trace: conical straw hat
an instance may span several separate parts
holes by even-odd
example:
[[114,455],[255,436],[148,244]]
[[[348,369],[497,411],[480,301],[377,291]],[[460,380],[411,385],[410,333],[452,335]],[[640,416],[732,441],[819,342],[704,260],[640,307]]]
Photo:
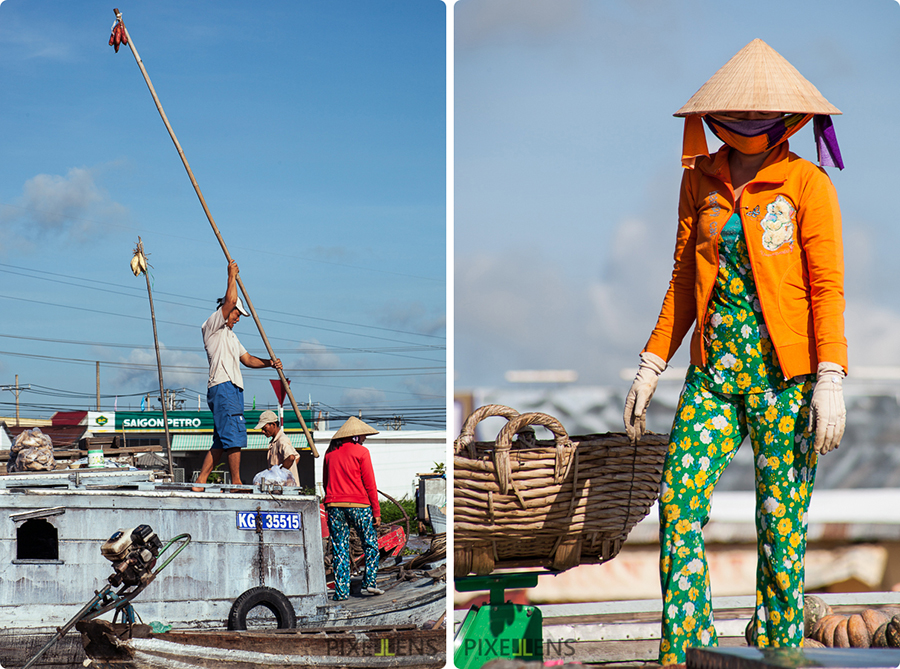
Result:
[[357,417],[351,416],[334,435],[332,439],[342,439],[356,436],[371,435],[378,434],[378,431],[368,425]]
[[705,83],[674,116],[683,116],[716,112],[741,111],[766,111],[815,114],[842,114],[839,110],[828,102],[815,87],[808,81],[784,58],[760,39],[754,39],[734,56]]

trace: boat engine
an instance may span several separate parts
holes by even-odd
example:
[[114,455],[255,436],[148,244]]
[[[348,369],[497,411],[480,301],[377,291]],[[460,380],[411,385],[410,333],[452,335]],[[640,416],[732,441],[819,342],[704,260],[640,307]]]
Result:
[[129,530],[118,530],[101,546],[101,554],[113,563],[114,573],[107,579],[114,588],[120,585],[133,586],[149,583],[152,579],[152,571],[163,544],[149,525],[143,524]]

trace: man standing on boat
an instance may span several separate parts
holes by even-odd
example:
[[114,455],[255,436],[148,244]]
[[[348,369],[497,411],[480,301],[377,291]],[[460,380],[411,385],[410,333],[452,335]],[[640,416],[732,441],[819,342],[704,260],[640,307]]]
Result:
[[269,409],[261,413],[258,423],[255,428],[262,431],[270,440],[267,456],[267,463],[270,467],[279,465],[289,472],[293,479],[293,485],[299,485],[297,462],[299,455],[281,426],[277,414]]
[[239,272],[237,263],[232,259],[228,266],[227,290],[224,297],[218,300],[218,308],[202,325],[203,340],[209,363],[209,371],[207,401],[214,419],[213,443],[205,458],[196,483],[205,484],[211,471],[222,460],[223,451],[227,460],[233,485],[241,485],[240,470],[241,449],[247,444],[246,427],[244,419],[243,381],[239,363],[251,368],[273,367],[281,370],[282,364],[278,358],[264,360],[249,354],[232,331],[242,315],[249,316],[238,294],[236,279]]

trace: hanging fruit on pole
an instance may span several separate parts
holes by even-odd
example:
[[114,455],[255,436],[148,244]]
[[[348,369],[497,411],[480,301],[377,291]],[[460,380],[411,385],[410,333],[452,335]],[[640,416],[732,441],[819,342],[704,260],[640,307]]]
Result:
[[148,265],[147,258],[143,251],[142,243],[139,236],[138,243],[133,252],[133,256],[131,260],[131,268],[135,276],[139,276],[147,272]]
[[128,45],[128,38],[117,8],[115,11],[118,17],[111,29],[111,34],[109,40],[109,45],[114,47],[116,54],[118,51],[121,44]]

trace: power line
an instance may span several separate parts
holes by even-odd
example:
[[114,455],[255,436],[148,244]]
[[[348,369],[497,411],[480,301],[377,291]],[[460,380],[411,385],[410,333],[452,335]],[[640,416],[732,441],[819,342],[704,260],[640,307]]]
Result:
[[[147,344],[130,344],[94,341],[72,340],[53,338],[13,335],[0,333],[0,338],[5,338],[29,341],[96,347],[102,347],[149,350],[154,348]],[[339,351],[355,352],[355,349],[346,349],[334,348],[323,350],[315,348],[308,350],[301,347],[292,351],[297,354],[308,355],[324,355]],[[206,350],[201,347],[174,347],[166,346],[165,350],[169,352],[200,352]],[[424,350],[420,348],[387,347],[383,349],[375,349],[381,352],[393,352],[409,350]],[[418,369],[419,368],[380,368],[388,370]]]
[[[289,258],[292,262],[303,261],[378,273],[435,282],[439,283],[444,281],[444,277],[428,277],[403,273],[384,269],[383,267],[376,268],[363,266],[357,263],[342,263],[324,260],[318,257],[309,258],[292,254],[279,253],[276,249],[268,249],[262,250],[244,246],[234,246],[243,250],[259,253],[269,256],[278,256]],[[146,230],[105,221],[101,222],[83,217],[68,215],[67,218],[136,232],[146,235]],[[54,213],[7,203],[0,201],[0,205],[24,211],[34,212],[46,215]],[[175,235],[154,230],[153,234],[160,236],[194,242],[201,242],[196,238]]]
[[[73,309],[83,311],[144,321],[145,317],[110,312],[78,306],[54,303],[0,294],[0,298],[50,306]],[[435,360],[416,356],[397,353],[390,353],[376,349],[347,347],[341,350],[346,352],[371,353],[435,362]],[[189,324],[163,320],[157,320],[157,322],[182,327],[196,328],[196,324]],[[438,352],[446,349],[444,346],[425,346],[426,350]],[[288,341],[292,343],[296,340],[269,336],[270,340]],[[385,338],[375,337],[368,337],[390,341],[398,341]],[[336,346],[333,350],[339,350]]]
[[[92,341],[74,340],[6,334],[0,333],[0,338],[16,339],[20,340],[85,346],[152,350],[153,346],[146,344],[130,344]],[[307,350],[301,347],[294,350],[294,353],[306,355],[324,355],[339,351],[355,352],[357,349],[348,349],[340,347],[330,347],[323,350],[315,348]],[[379,352],[401,352],[433,350],[430,346],[414,346],[407,347],[387,347],[371,350]],[[174,347],[166,346],[165,351],[199,352],[204,351],[204,347]]]
[[[143,299],[143,293],[134,288],[134,292],[123,292],[121,284],[45,271],[37,272],[31,269],[0,263],[0,268],[11,268],[21,271],[16,272],[9,269],[0,269],[0,271],[28,278],[36,279],[125,296],[139,299]],[[269,309],[260,309],[265,313],[273,313],[292,317],[326,322],[362,328],[428,338],[445,340],[445,336],[422,333],[338,320],[297,314]],[[209,302],[200,298],[162,291],[157,291],[157,295],[165,295],[200,302],[204,305],[191,305],[170,300],[159,299],[159,302],[196,309],[206,309]],[[49,278],[48,275],[103,285],[114,286],[117,290],[87,286],[69,281],[63,281]],[[321,330],[360,336],[358,333],[351,333],[339,330],[330,330],[320,327]]]
[[[324,369],[314,368],[285,368],[285,373],[300,374],[343,374],[348,376],[373,377],[418,376],[445,375],[444,367],[412,367],[410,368],[346,368]],[[53,356],[5,351],[0,351],[0,355],[15,357],[57,361],[62,363],[92,365],[99,363],[106,367],[149,370],[156,370],[156,365],[152,363],[144,363],[100,360]],[[208,367],[197,365],[179,365],[163,363],[163,369],[192,373],[203,374],[208,374]]]

